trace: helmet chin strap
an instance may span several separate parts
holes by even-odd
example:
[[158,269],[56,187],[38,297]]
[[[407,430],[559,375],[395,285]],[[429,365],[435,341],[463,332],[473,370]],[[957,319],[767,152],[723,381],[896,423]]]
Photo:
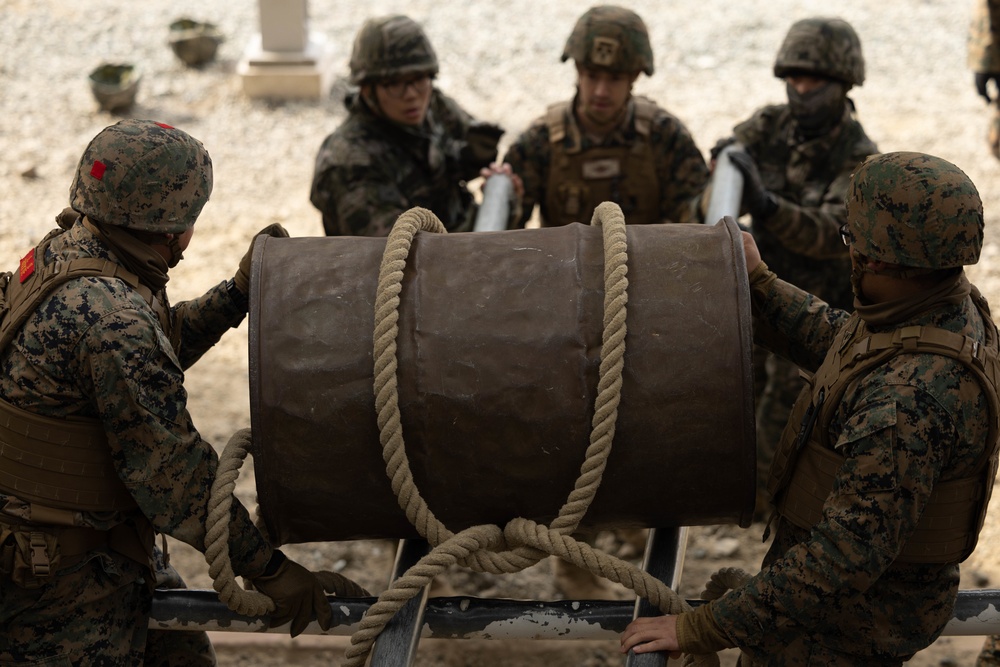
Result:
[[172,235],[168,241],[167,246],[170,251],[170,258],[167,262],[168,268],[174,268],[183,258],[183,251],[179,244],[178,235]]

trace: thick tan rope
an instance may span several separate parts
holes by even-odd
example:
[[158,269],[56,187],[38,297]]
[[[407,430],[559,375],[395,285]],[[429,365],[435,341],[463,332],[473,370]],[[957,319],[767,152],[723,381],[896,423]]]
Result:
[[[209,573],[213,580],[213,587],[219,594],[220,599],[234,612],[247,616],[261,616],[275,610],[274,601],[259,591],[243,589],[238,583],[232,567],[229,549],[229,525],[236,481],[251,444],[251,429],[241,429],[231,437],[221,456],[216,476],[210,494],[206,523],[205,556],[209,566]],[[365,589],[337,572],[320,571],[314,573],[327,592],[344,597],[364,597],[370,595]]]
[[[446,232],[434,213],[422,208],[411,209],[398,218],[388,237],[380,271],[375,311],[374,355],[376,408],[386,470],[399,503],[411,523],[435,548],[381,595],[351,639],[344,667],[362,667],[374,642],[390,618],[428,582],[454,562],[476,570],[495,573],[516,572],[536,563],[546,554],[555,555],[629,587],[669,614],[689,610],[685,601],[657,579],[626,562],[599,552],[570,537],[589,507],[600,484],[613,441],[622,381],[627,294],[627,249],[624,217],[619,206],[607,201],[596,208],[592,224],[602,226],[605,252],[605,308],[601,366],[590,443],[575,486],[550,528],[524,519],[514,519],[499,537],[497,526],[475,526],[455,535],[437,519],[414,485],[403,438],[396,380],[399,294],[406,261],[416,231]],[[696,657],[696,665],[719,665],[717,655]]]
[[752,578],[751,575],[740,568],[732,567],[729,567],[720,569],[711,575],[709,582],[706,583],[705,588],[700,595],[701,599],[710,601],[720,598],[730,590],[735,589],[743,585]]
[[[384,458],[393,491],[411,524],[434,547],[454,536],[434,515],[414,484],[405,447],[398,404],[396,342],[402,276],[413,238],[417,231],[447,233],[438,218],[429,210],[417,207],[402,214],[389,233],[380,270],[375,310],[374,365],[376,408]],[[626,327],[627,279],[625,222],[620,207],[606,201],[596,209],[592,224],[602,226],[605,250],[605,310],[600,375],[589,447],[574,489],[552,523],[552,529],[564,534],[572,534],[588,509],[600,484],[612,443],[620,395]],[[545,555],[536,549],[521,547],[501,552],[478,552],[462,564],[476,570],[495,574],[517,572],[536,563]]]

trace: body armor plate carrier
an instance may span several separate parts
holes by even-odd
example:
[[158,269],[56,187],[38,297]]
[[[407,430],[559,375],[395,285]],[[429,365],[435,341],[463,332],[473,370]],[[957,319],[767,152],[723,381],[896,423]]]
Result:
[[983,525],[997,469],[1000,414],[997,391],[1000,380],[1000,363],[997,352],[997,330],[978,292],[973,288],[973,297],[983,317],[986,330],[986,344],[981,344],[967,336],[928,326],[905,327],[889,333],[874,334],[863,332],[855,337],[864,326],[857,315],[839,332],[831,348],[835,353],[826,360],[796,403],[778,447],[768,480],[768,493],[775,499],[778,513],[799,527],[808,529],[823,519],[823,507],[845,458],[829,445],[828,427],[846,390],[873,369],[899,354],[939,354],[956,360],[968,368],[976,377],[989,403],[990,421],[987,445],[973,474],[968,477],[937,483],[913,534],[908,538],[896,560],[909,563],[945,563],[962,561],[972,553]]

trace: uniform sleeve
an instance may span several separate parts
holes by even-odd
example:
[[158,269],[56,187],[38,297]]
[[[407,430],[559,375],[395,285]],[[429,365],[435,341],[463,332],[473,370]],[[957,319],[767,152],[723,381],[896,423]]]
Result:
[[751,275],[751,300],[754,319],[754,339],[756,343],[810,371],[815,371],[822,362],[836,334],[849,317],[848,313],[834,308],[815,296],[791,284],[774,277],[773,273],[763,274],[767,267],[763,263]]
[[[92,396],[99,417],[105,425],[114,463],[120,477],[156,530],[174,537],[204,552],[208,498],[218,465],[218,458],[210,444],[203,440],[191,421],[180,364],[150,311],[119,309],[105,315],[90,327],[77,345],[77,359],[87,394]],[[234,569],[239,575],[252,577],[260,573],[271,556],[272,550],[252,523],[246,510],[237,500],[233,505],[230,526],[230,548]]]
[[460,106],[454,99],[435,90],[436,110],[437,117],[441,118],[447,134],[460,144],[455,180],[468,181],[478,177],[481,169],[488,166],[497,159],[498,153],[497,149],[499,141],[505,131],[497,125],[477,120]]
[[994,72],[1000,72],[1000,0],[977,0],[977,6],[970,27],[968,42],[968,66],[972,71],[981,73]]
[[660,191],[660,209],[665,217],[664,222],[685,223],[700,223],[699,200],[709,180],[709,171],[704,158],[686,127],[677,119],[669,115],[660,119],[660,131],[654,134],[653,144],[658,181],[664,185]]
[[843,171],[835,178],[823,194],[821,203],[817,206],[803,206],[777,196],[778,210],[765,220],[754,220],[755,225],[764,226],[775,235],[785,248],[794,253],[816,260],[844,258],[848,251],[840,236],[839,229],[846,221],[846,207],[844,202],[853,169]]
[[531,217],[536,205],[540,205],[546,200],[546,176],[551,156],[548,128],[537,120],[530,128],[520,135],[508,149],[504,161],[510,164],[513,172],[523,180],[524,192],[521,202],[522,212],[520,219],[510,228],[524,228]]
[[[780,196],[776,197],[778,207],[775,213],[763,220],[754,219],[754,224],[766,228],[788,250],[798,255],[817,260],[842,259],[848,257],[848,251],[840,236],[839,229],[847,220],[845,199],[848,193],[852,174],[859,164],[868,156],[877,152],[877,148],[851,120],[845,120],[844,132],[861,133],[849,148],[849,153],[842,158],[839,173],[828,183],[814,183],[806,186],[822,190],[806,204],[805,191],[801,202],[795,202]],[[839,149],[833,148],[833,155],[837,155]]]
[[374,159],[362,146],[353,147],[341,146],[339,152],[332,147],[328,146],[321,150],[311,190],[311,201],[322,212],[325,231],[329,235],[387,236],[397,217],[410,208],[408,201],[385,166],[390,161]]
[[835,446],[846,458],[824,507],[822,520],[811,529],[804,541],[795,544],[741,588],[713,603],[713,616],[737,645],[767,652],[791,643],[805,631],[815,636],[828,631],[835,613],[842,613],[848,601],[867,591],[887,570],[914,529],[959,435],[953,421],[934,397],[914,385],[892,385],[868,380],[852,395],[859,397],[856,404],[847,403],[842,409],[843,428]]
[[224,281],[211,289],[199,298],[179,303],[172,308],[173,326],[181,329],[181,345],[178,356],[182,369],[186,370],[218,342],[225,333],[231,329],[239,326],[246,316],[246,311],[238,306],[233,300]]

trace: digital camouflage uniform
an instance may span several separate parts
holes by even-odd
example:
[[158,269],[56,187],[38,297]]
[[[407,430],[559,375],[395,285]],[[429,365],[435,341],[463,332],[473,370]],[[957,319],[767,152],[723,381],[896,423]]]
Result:
[[[837,230],[846,220],[844,198],[851,173],[863,159],[878,150],[849,109],[845,109],[843,120],[830,134],[807,141],[797,140],[795,124],[787,105],[774,105],[760,110],[734,130],[736,139],[745,145],[758,164],[763,182],[778,198],[778,211],[765,222],[753,220],[753,232],[762,256],[775,273],[783,279],[826,300],[837,308],[850,309],[853,299],[849,283],[850,263]],[[788,361],[772,355],[756,355],[755,362],[765,365],[766,382],[761,389],[757,408],[758,478],[763,479],[770,464],[773,449],[787,420],[790,409],[803,384],[797,367]]]
[[[522,217],[511,226],[524,227],[538,204],[542,226],[557,226],[577,221],[588,225],[598,204],[608,200],[620,204],[628,224],[697,222],[696,208],[691,201],[707,182],[709,170],[689,131],[680,120],[645,97],[631,97],[619,123],[600,140],[585,134],[576,116],[578,96],[567,102],[554,104],[512,143],[504,159],[523,182]],[[650,76],[654,71],[652,50],[646,25],[634,11],[613,5],[596,5],[585,12],[577,21],[565,45],[561,60],[573,59],[579,69],[637,76],[641,71]]]
[[[951,618],[959,583],[959,562],[971,552],[983,520],[996,468],[997,333],[984,300],[959,271],[915,296],[879,304],[862,304],[854,315],[834,308],[777,277],[762,263],[750,276],[754,313],[772,329],[768,345],[816,374],[817,388],[804,394],[787,427],[789,465],[772,471],[779,506],[775,537],[757,576],[694,614],[710,617],[716,628],[710,649],[737,645],[756,665],[897,665],[934,641]],[[921,154],[905,153],[868,161],[855,179],[849,214],[855,250],[872,258],[903,265],[942,269],[976,262],[982,243],[982,205],[973,185],[954,165]],[[975,489],[960,521],[956,550],[929,556],[912,547],[940,543],[941,528],[917,538],[924,514],[940,508],[931,494],[955,479],[973,483]],[[868,355],[868,334],[928,335],[930,326],[951,333],[971,355],[971,365],[988,369],[985,382],[966,364],[942,353],[906,352],[901,342],[853,376],[852,369]],[[808,525],[796,518],[803,487],[796,481],[818,479],[796,459],[815,461],[812,450],[834,461],[829,486],[814,487],[816,516]],[[844,378],[844,394],[824,402],[821,378]],[[802,433],[798,417],[818,414],[812,434]],[[886,218],[914,221],[910,231]],[[678,625],[678,636],[691,636]],[[919,256],[942,257],[940,263]]]
[[[65,420],[87,419],[103,427],[113,469],[131,500],[115,511],[62,511],[75,526],[107,531],[119,526],[148,526],[204,551],[208,495],[219,462],[214,449],[199,435],[188,412],[183,372],[246,316],[246,297],[233,294],[232,281],[220,283],[198,298],[172,306],[165,329],[159,314],[141,293],[122,279],[97,276],[72,279],[57,286],[31,314],[0,357],[0,399],[35,415]],[[88,550],[66,568],[53,563],[53,573],[22,586],[10,566],[17,550],[13,538],[28,531],[66,530],[47,523],[37,504],[0,490],[0,654],[2,664],[90,665],[113,666],[214,664],[214,655],[204,633],[147,632],[153,582],[148,565],[104,545]],[[132,212],[143,209],[144,186],[178,195],[161,208],[151,203],[140,215],[174,234],[191,227],[211,189],[210,161],[208,177],[194,196],[190,182],[152,178],[133,191]],[[118,266],[121,259],[95,234],[93,224],[80,219],[65,231],[55,229],[34,269],[82,258],[103,258]],[[245,576],[259,576],[273,552],[253,525],[244,507],[234,502],[229,541],[234,570]],[[98,160],[88,151],[81,161],[81,173],[104,179],[110,190],[124,180],[120,193],[129,187],[113,157],[130,162],[132,143],[123,144],[117,155],[104,144]],[[145,121],[125,121],[105,131],[174,136],[181,132]],[[157,551],[157,584],[173,587],[184,585]],[[116,205],[94,201],[86,189],[74,187],[73,206],[84,211]],[[203,169],[202,163],[180,164],[181,171]],[[156,291],[158,303],[166,305],[166,291]],[[0,472],[9,467],[0,456]]]
[[[968,45],[968,67],[978,75],[987,75],[1000,85],[1000,0],[977,0],[975,14],[971,23]],[[992,102],[992,108],[987,137],[989,147],[994,156],[1000,159],[1000,94]],[[984,87],[980,92],[984,92],[986,83],[982,83]]]
[[[1000,3],[992,0],[978,0],[969,35],[968,64],[971,70],[978,74],[1000,73]],[[988,146],[995,157],[1000,158],[1000,94],[993,101],[987,136]],[[986,638],[980,655],[976,663],[977,667],[984,667],[988,665],[1000,665],[1000,635],[993,635]]]
[[[734,137],[756,163],[763,186],[772,194],[776,207],[768,217],[752,219],[752,231],[763,259],[779,277],[841,309],[850,309],[853,301],[849,280],[850,262],[838,230],[846,220],[844,199],[852,171],[868,156],[878,152],[854,114],[854,103],[847,99],[839,122],[819,136],[805,137],[789,104],[765,106],[734,128]],[[755,356],[758,399],[757,410],[758,480],[765,478],[775,446],[788,418],[789,411],[803,385],[797,366],[774,355],[759,354]],[[865,76],[858,43],[856,54],[842,55],[843,44],[837,39],[817,39],[816,20],[808,19],[793,26],[776,60],[775,73],[781,75],[792,69],[839,77],[849,84],[861,84]],[[807,49],[789,48],[807,39]]]
[[983,667],[1000,665],[1000,635],[991,635],[986,638],[976,663],[976,667]]
[[[563,110],[565,134],[562,140],[554,145],[547,115],[538,118],[508,149],[505,159],[523,182],[522,216],[515,227],[524,227],[530,218],[535,205],[539,204],[542,226],[566,223],[553,220],[546,203],[551,193],[549,187],[552,164],[566,155],[593,155],[599,149],[616,149],[626,167],[611,187],[611,200],[621,206],[628,224],[640,224],[672,222],[680,223],[697,222],[696,211],[690,202],[703,188],[708,178],[708,170],[703,157],[686,127],[678,118],[644,98],[631,98],[621,124],[600,142],[596,142],[583,133],[572,111],[575,100],[557,107]],[[628,169],[627,155],[634,153],[638,144],[648,145],[652,170]],[[583,195],[575,220],[589,225],[595,207],[602,202]],[[636,102],[651,107],[647,134],[639,133],[636,126]],[[643,197],[652,197],[654,202],[646,216],[636,216],[637,200]]]
[[[993,0],[978,0],[969,35],[968,62],[969,68],[978,75],[992,75],[997,76],[1000,71],[1000,2]],[[993,100],[987,135],[988,147],[995,157],[1000,158],[1000,94]],[[988,665],[1000,665],[1000,635],[993,635],[986,638],[980,655],[976,663],[978,667],[984,667]]]
[[439,72],[438,59],[423,29],[411,19],[401,14],[367,20],[356,36],[350,61],[351,83],[361,87],[361,92],[349,93],[345,100],[349,118],[325,139],[317,155],[310,197],[314,206],[321,211],[326,235],[355,235],[386,236],[399,215],[417,205],[432,211],[449,231],[471,231],[477,208],[466,182],[479,176],[479,171],[497,159],[497,144],[504,131],[497,126],[474,120],[455,100],[432,88],[428,112],[420,127],[391,122],[379,109],[373,87],[397,77],[425,74],[432,78]]
[[475,217],[476,205],[465,183],[479,175],[479,170],[496,159],[496,149],[481,151],[468,141],[470,127],[482,127],[451,98],[434,88],[427,117],[422,127],[414,128],[394,123],[374,113],[358,93],[350,94],[345,101],[349,114],[344,123],[325,139],[317,155],[310,197],[313,204],[322,212],[326,235],[387,235],[399,215],[415,206],[425,207],[435,213],[449,231],[470,231]]

